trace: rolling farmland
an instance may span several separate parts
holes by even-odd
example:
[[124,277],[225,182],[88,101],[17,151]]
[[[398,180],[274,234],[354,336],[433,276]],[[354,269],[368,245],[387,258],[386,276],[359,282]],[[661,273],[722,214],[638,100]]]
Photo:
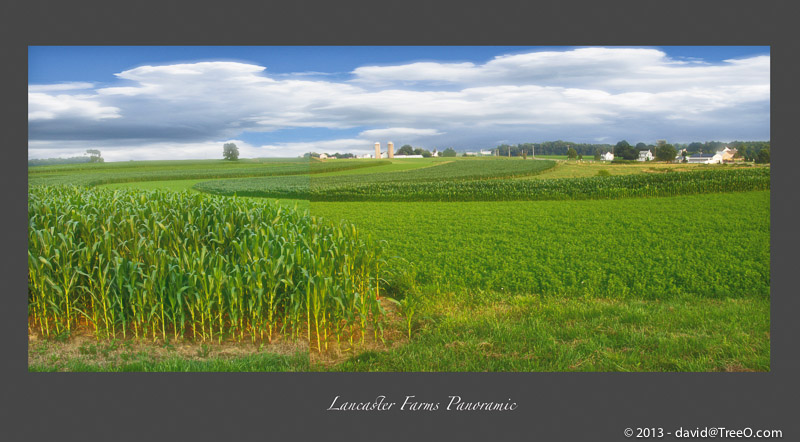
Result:
[[[293,362],[291,366],[317,370],[564,371],[704,371],[769,370],[770,170],[766,167],[603,165],[496,158],[407,160],[265,160],[116,163],[33,167],[29,174],[29,332],[50,339],[86,330],[98,341],[182,341],[226,345],[290,339],[314,348],[311,366]],[[613,169],[609,176],[595,176],[598,167]],[[70,361],[64,367],[84,367],[84,361]]]

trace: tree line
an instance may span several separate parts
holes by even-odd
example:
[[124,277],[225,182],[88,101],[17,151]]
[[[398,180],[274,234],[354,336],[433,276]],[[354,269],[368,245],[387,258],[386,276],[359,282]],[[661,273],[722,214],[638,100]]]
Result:
[[85,156],[78,156],[62,158],[31,159],[28,160],[28,166],[31,167],[35,166],[58,165],[72,164],[91,163],[100,163],[104,162],[100,150],[94,149],[87,149]]
[[766,154],[761,154],[761,160],[769,156],[770,141],[733,141],[728,143],[717,141],[667,144],[664,139],[655,144],[639,143],[632,145],[625,140],[620,141],[614,145],[610,144],[601,144],[579,143],[559,140],[539,143],[520,143],[515,145],[501,144],[495,148],[499,156],[520,156],[533,154],[538,155],[565,155],[571,158],[586,156],[594,156],[597,160],[602,153],[613,152],[615,156],[624,159],[633,160],[637,159],[640,151],[649,150],[655,154],[657,160],[668,161],[667,156],[672,155],[670,160],[685,149],[687,155],[702,153],[714,153],[726,147],[738,149],[738,154],[747,161],[758,161],[760,152],[765,149]]

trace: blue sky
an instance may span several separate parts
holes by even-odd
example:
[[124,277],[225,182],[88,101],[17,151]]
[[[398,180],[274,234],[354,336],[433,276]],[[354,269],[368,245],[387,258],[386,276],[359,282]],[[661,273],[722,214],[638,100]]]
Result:
[[100,148],[108,160],[220,157],[223,142],[237,141],[243,156],[294,156],[310,150],[322,152],[369,152],[375,141],[441,149],[452,146],[459,150],[493,147],[501,143],[536,142],[561,139],[579,142],[654,141],[769,140],[769,47],[522,47],[518,46],[378,47],[165,47],[29,47],[29,157],[34,158],[76,155],[88,148]]

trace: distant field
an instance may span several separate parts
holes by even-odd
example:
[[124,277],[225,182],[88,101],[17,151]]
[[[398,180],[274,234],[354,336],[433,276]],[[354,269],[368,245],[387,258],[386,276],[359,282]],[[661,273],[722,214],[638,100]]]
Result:
[[[602,177],[515,180],[511,179],[477,179],[473,177],[458,179],[427,181],[423,179],[400,181],[391,176],[411,175],[415,172],[434,172],[456,162],[403,173],[311,178],[310,182],[306,177],[277,177],[211,181],[197,183],[194,188],[203,192],[226,195],[261,196],[275,198],[308,199],[314,201],[494,201],[604,199],[682,195],[713,192],[746,191],[770,189],[770,169],[756,168],[745,170],[721,169],[703,169],[682,173],[644,173]],[[529,162],[530,165],[541,165],[543,172],[548,164],[541,162]],[[529,172],[536,173],[532,167]]]
[[104,163],[33,167],[29,169],[29,185],[56,185],[60,184],[94,186],[103,184],[146,181],[157,181],[224,178],[266,176],[304,175],[380,166],[389,163],[381,161],[360,161],[324,162],[299,159],[277,159],[231,161],[217,160],[190,161],[185,164],[178,162],[150,162]]
[[[331,172],[326,172],[315,175],[315,179],[328,176],[349,175],[356,175],[391,172],[397,172],[422,168],[433,166],[448,161],[445,159],[423,158],[421,159],[404,159],[380,160],[381,164],[375,167],[362,168],[356,169],[349,169]],[[359,162],[367,162],[376,160],[363,159],[351,160],[340,160],[326,160],[327,162],[334,161]]]
[[742,166],[670,163],[645,162],[629,164],[613,164],[609,162],[585,160],[583,161],[566,161],[560,162],[554,167],[540,174],[524,177],[519,177],[515,179],[579,178],[600,176],[601,172],[609,176],[628,175],[646,173],[683,172],[688,171],[726,169],[737,169],[759,167],[751,165]]
[[546,159],[563,160],[567,160],[570,158],[566,155],[535,155],[534,157],[538,159]]
[[541,173],[554,166],[554,161],[530,161],[481,158],[430,163],[431,167],[418,168],[410,170],[381,173],[369,173],[332,176],[312,176],[310,183],[302,176],[286,177],[269,177],[233,180],[220,180],[198,183],[193,188],[206,192],[227,195],[235,195],[299,198],[315,197],[329,193],[334,194],[344,189],[375,189],[420,183],[435,183],[486,180],[519,176],[527,176]]

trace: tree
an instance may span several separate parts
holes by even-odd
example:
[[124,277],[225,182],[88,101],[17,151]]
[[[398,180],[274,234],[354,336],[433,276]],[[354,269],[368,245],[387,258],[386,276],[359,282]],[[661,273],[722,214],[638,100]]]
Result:
[[638,151],[631,146],[626,140],[622,140],[616,144],[613,153],[616,156],[614,157],[626,160],[636,160],[638,157]]
[[414,156],[415,155],[420,155],[426,158],[431,157],[431,153],[427,149],[417,148],[413,151]]
[[407,144],[401,147],[396,153],[396,154],[401,155],[414,155],[414,150],[412,146]]
[[574,148],[570,147],[567,151],[567,155],[569,159],[575,159],[577,156],[577,152]]
[[594,156],[594,160],[596,161],[600,161],[602,158],[601,153],[599,151],[595,151]]
[[671,162],[674,160],[677,155],[677,151],[673,145],[669,144],[666,144],[659,147],[656,153],[655,159],[658,161],[662,161]]
[[583,155],[581,154],[578,155],[578,160],[581,161],[582,161],[583,157]]
[[238,160],[239,152],[238,147],[233,143],[225,143],[223,147],[223,156],[225,160]]
[[770,153],[769,149],[765,148],[762,148],[758,153],[755,159],[755,163],[762,164],[769,164],[770,162]]
[[456,157],[456,151],[452,148],[446,148],[442,153],[442,157]]
[[89,163],[100,163],[104,162],[104,160],[101,156],[101,152],[99,150],[95,149],[88,149],[87,148],[86,153],[90,155]]

